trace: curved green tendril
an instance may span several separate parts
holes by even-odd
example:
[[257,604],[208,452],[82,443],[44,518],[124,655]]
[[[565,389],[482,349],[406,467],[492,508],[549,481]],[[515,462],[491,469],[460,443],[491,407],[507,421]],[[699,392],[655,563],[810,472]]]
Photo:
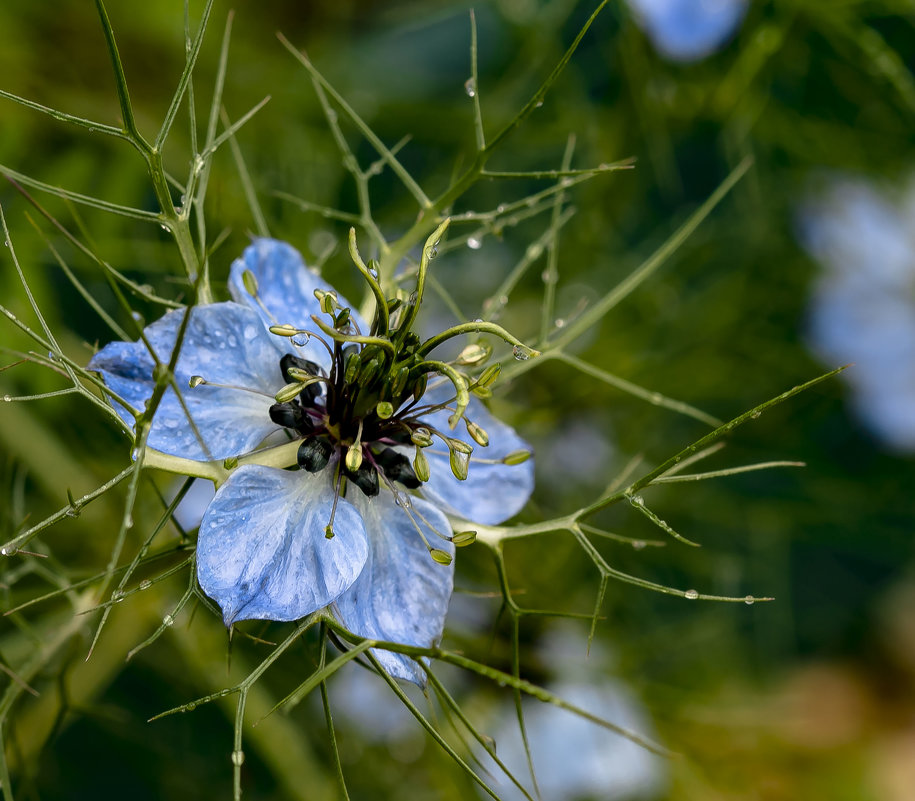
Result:
[[425,341],[417,351],[417,355],[424,356],[439,345],[450,339],[461,335],[475,332],[492,334],[499,337],[511,345],[520,347],[530,351],[531,356],[539,356],[540,352],[530,348],[502,327],[494,323],[482,321],[478,322],[474,321],[460,324],[447,329]]
[[381,321],[380,332],[383,336],[389,333],[389,321],[390,317],[387,300],[380,286],[360,256],[357,244],[355,227],[350,227],[348,241],[349,253],[355,265],[367,282],[374,296],[376,305],[376,318]]
[[323,321],[316,315],[312,315],[311,319],[322,331],[337,342],[346,343],[357,343],[365,345],[376,345],[385,350],[390,354],[392,358],[396,355],[395,347],[391,341],[385,338],[370,336],[344,334],[329,325]]

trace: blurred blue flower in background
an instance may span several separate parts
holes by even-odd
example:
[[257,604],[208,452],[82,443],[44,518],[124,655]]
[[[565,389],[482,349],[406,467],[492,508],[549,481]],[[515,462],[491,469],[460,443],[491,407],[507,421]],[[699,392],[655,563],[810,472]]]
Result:
[[657,50],[668,59],[681,62],[692,62],[701,60],[721,48],[737,30],[747,10],[748,0],[627,0],[638,25],[643,29]]
[[[456,401],[452,383],[405,379],[398,390],[382,389],[377,366],[360,363],[361,345],[351,341],[369,332],[369,327],[328,284],[306,269],[299,253],[282,242],[259,238],[232,266],[229,283],[234,301],[171,311],[144,330],[143,341],[110,343],[89,362],[112,390],[139,412],[147,406],[160,374],[149,348],[167,365],[187,314],[188,319],[174,373],[180,397],[171,385],[163,395],[149,431],[148,446],[169,455],[200,461],[250,458],[231,472],[207,506],[200,525],[196,562],[200,588],[220,605],[226,625],[246,619],[296,620],[328,606],[349,631],[364,637],[429,648],[440,640],[453,584],[452,526],[446,514],[493,525],[513,516],[526,503],[533,487],[533,464],[508,457],[529,454],[529,448],[511,428],[493,418],[478,400],[471,398],[465,413],[467,430],[450,431],[448,423]],[[423,685],[425,674],[411,658],[381,650],[375,655],[390,674]],[[263,445],[292,445],[287,461],[275,467],[257,463],[256,449]],[[334,338],[327,342],[315,321],[324,313],[334,320]],[[413,446],[421,436],[431,442],[433,434],[448,448]],[[116,403],[120,416],[133,426],[134,413]],[[469,455],[485,439],[485,459]],[[406,492],[420,489],[424,498]]]
[[863,178],[832,176],[801,208],[797,220],[802,243],[821,268],[811,293],[808,333],[812,348],[828,366],[853,362],[855,366],[843,374],[853,389],[853,401],[857,412],[870,429],[888,446],[903,451],[915,451],[915,180],[900,190],[879,188]]
[[[592,798],[613,801],[660,798],[668,781],[666,760],[634,742],[563,709],[531,699],[524,699],[525,727],[541,796],[556,801],[575,801]],[[574,627],[558,623],[548,631],[539,649],[542,660],[560,680],[547,686],[553,694],[607,721],[641,735],[651,736],[651,721],[643,707],[623,681],[603,675],[598,667],[610,668],[611,658],[597,642],[591,643]],[[528,772],[528,762],[513,703],[499,707],[499,718],[490,734],[495,738],[498,755],[517,778],[523,779]],[[500,797],[506,801],[520,801],[525,796],[503,776],[498,786]]]

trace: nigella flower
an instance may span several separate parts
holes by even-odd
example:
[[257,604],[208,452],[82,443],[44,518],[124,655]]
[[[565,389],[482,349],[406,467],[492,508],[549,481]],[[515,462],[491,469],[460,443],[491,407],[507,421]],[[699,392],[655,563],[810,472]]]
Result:
[[[499,365],[484,367],[490,348],[471,343],[454,362],[436,361],[430,352],[447,339],[471,331],[494,332],[516,345],[516,353],[531,353],[495,324],[467,323],[422,343],[411,329],[421,299],[427,263],[434,253],[431,237],[425,249],[415,292],[407,301],[385,298],[370,266],[361,261],[351,231],[351,254],[376,297],[376,313],[371,327],[331,287],[306,268],[300,255],[289,244],[258,238],[231,267],[229,286],[233,301],[171,311],[147,328],[140,342],[111,342],[88,364],[133,410],[116,405],[122,418],[132,424],[153,395],[157,376],[169,362],[184,324],[173,384],[166,390],[152,420],[147,446],[165,454],[200,461],[222,461],[228,471],[200,523],[196,560],[199,587],[220,606],[227,626],[246,619],[295,620],[327,607],[347,629],[360,636],[428,648],[440,639],[452,588],[454,547],[473,540],[473,531],[452,531],[454,517],[492,526],[518,513],[532,493],[533,473],[529,447],[510,427],[492,417],[474,394],[487,398]],[[423,684],[424,672],[412,659],[382,650],[375,655],[391,675]]]
[[660,53],[671,60],[687,63],[701,60],[718,50],[727,42],[739,27],[747,10],[748,0],[627,0],[638,24],[646,33]]

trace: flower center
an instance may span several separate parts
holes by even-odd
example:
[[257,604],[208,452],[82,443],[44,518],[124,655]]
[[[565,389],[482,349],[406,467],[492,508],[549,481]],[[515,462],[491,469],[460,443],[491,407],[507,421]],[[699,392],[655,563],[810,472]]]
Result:
[[[422,298],[428,266],[449,223],[446,219],[426,241],[418,268],[416,288],[408,297],[387,298],[377,280],[377,265],[364,263],[357,249],[354,228],[350,232],[350,254],[375,298],[375,315],[369,331],[361,331],[350,309],[340,305],[335,292],[318,289],[314,292],[322,313],[310,316],[320,333],[280,322],[269,327],[271,332],[303,347],[312,338],[330,354],[329,369],[290,353],[281,357],[280,372],[287,383],[277,394],[269,412],[272,421],[285,429],[292,440],[300,439],[296,461],[302,469],[316,473],[334,464],[335,499],[345,492],[347,482],[353,483],[367,496],[377,495],[383,481],[403,505],[409,502],[393,483],[415,490],[430,478],[429,463],[423,452],[437,436],[449,449],[451,473],[459,480],[466,480],[473,446],[438,429],[421,418],[444,409],[451,411],[447,424],[453,430],[462,419],[472,440],[485,448],[489,435],[465,416],[471,393],[487,398],[501,368],[496,364],[483,368],[493,349],[479,342],[466,347],[454,362],[444,362],[429,357],[430,352],[449,339],[475,332],[493,333],[512,345],[517,359],[538,354],[497,325],[480,320],[455,326],[423,342],[412,330]],[[423,399],[430,373],[454,388],[454,395],[442,403]],[[257,299],[257,280],[247,271],[243,277],[247,291]],[[506,464],[528,458],[529,451],[502,457]],[[402,450],[415,447],[412,462]],[[482,370],[474,379],[463,371]]]
[[279,369],[293,395],[274,404],[268,410],[272,421],[286,429],[292,437],[302,439],[297,455],[298,466],[310,472],[318,472],[326,468],[335,455],[342,467],[343,476],[370,497],[379,493],[379,479],[399,483],[410,490],[418,488],[421,482],[407,457],[393,448],[413,444],[414,433],[422,427],[413,413],[424,389],[425,380],[409,380],[410,355],[394,370],[367,347],[324,343],[333,356],[329,375],[317,363],[289,354],[283,355]]

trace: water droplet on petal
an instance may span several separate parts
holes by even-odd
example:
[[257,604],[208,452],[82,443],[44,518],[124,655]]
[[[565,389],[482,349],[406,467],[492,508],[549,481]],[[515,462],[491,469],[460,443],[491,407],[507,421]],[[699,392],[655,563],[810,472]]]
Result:
[[694,589],[688,589],[684,594],[685,599],[693,600],[698,599],[699,595],[698,591]]

